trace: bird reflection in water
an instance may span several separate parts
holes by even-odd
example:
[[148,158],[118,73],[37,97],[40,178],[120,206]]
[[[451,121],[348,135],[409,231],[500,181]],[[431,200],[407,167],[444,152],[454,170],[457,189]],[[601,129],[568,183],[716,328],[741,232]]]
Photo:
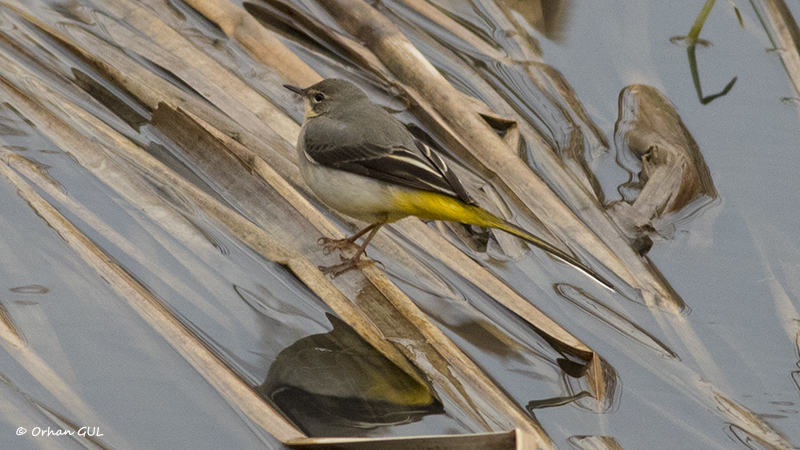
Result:
[[326,314],[334,330],[327,333],[308,336],[299,340],[279,353],[269,369],[265,382],[256,389],[257,393],[275,406],[292,422],[310,436],[351,436],[368,433],[370,429],[419,421],[426,415],[443,413],[443,406],[435,396],[430,386],[421,383],[398,367],[365,341],[348,325],[336,317]]

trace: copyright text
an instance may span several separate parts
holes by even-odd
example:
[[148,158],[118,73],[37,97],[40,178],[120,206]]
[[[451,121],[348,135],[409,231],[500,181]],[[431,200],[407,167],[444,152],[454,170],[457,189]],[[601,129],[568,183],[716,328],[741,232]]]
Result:
[[[103,435],[100,431],[99,427],[82,427],[77,430],[69,429],[53,429],[49,427],[45,428],[35,427],[30,430],[30,435],[35,437],[44,436],[83,436],[98,437]],[[26,435],[28,431],[25,427],[20,427],[15,431],[18,436]]]

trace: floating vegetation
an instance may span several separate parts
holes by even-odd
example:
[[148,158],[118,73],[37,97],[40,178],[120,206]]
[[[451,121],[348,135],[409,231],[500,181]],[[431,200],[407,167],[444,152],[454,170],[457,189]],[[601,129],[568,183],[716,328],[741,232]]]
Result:
[[[686,37],[687,47],[687,52],[692,79],[700,102],[705,105],[716,99],[729,93],[737,80],[736,76],[718,93],[706,96],[703,95],[698,68],[696,56],[696,46],[698,42],[699,35],[712,8],[716,0],[707,0],[691,28],[689,33]],[[737,15],[742,24],[737,8]]]

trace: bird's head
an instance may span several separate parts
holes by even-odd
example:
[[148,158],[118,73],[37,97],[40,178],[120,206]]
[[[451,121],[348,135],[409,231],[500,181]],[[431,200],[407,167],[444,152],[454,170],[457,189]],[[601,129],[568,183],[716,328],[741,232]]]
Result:
[[284,85],[285,88],[294,92],[303,97],[305,105],[305,120],[332,112],[336,112],[368,99],[367,95],[359,88],[349,81],[338,79],[326,79],[305,89],[290,85]]

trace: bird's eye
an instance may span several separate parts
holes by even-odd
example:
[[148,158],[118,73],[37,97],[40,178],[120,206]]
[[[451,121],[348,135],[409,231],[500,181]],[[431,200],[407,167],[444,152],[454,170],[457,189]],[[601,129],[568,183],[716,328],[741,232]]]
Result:
[[314,99],[316,102],[320,102],[324,100],[325,98],[325,97],[322,93],[318,93],[314,95]]

